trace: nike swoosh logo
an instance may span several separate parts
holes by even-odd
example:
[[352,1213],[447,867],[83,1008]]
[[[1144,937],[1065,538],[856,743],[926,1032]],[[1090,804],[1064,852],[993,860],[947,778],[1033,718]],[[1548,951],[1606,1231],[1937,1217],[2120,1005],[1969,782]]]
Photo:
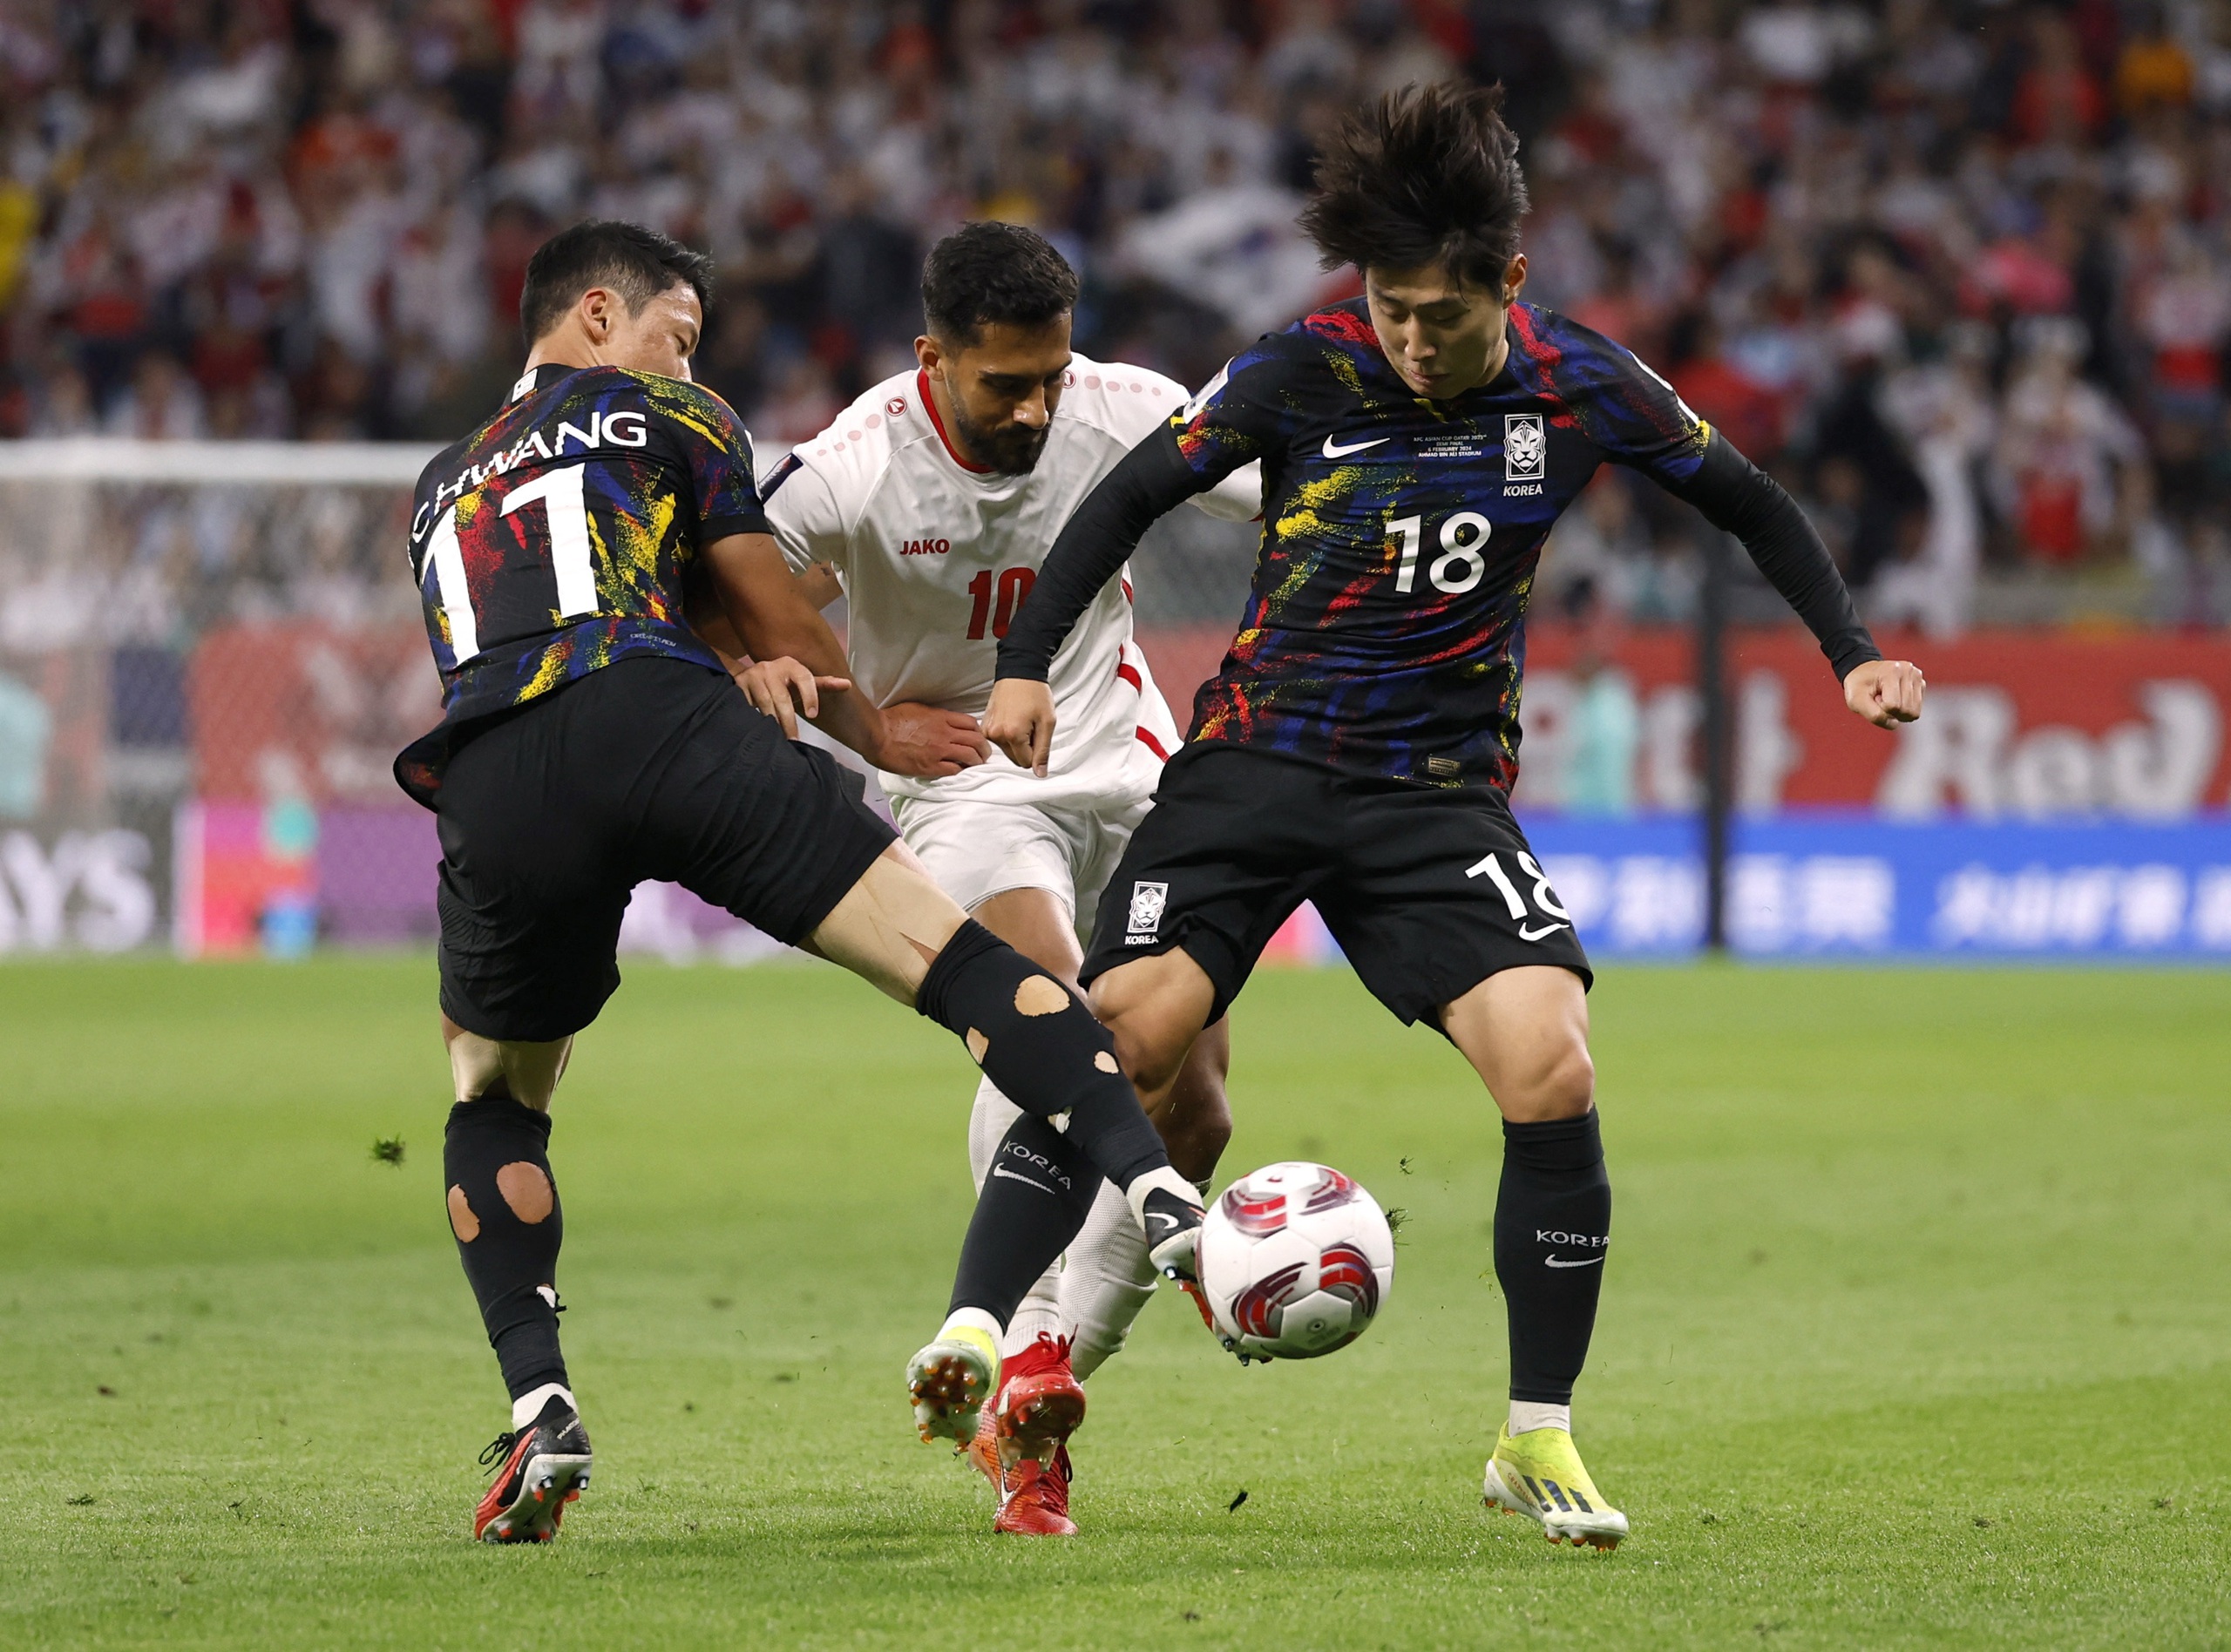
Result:
[[1054,1193],[1054,1189],[1044,1183],[1010,1171],[1000,1166],[994,1166],[991,1173],[994,1176],[1020,1181],[1047,1192],[1050,1195]]
[[1146,1214],[1146,1220],[1149,1222],[1158,1222],[1165,1223],[1174,1231],[1178,1225],[1178,1219],[1163,1213],[1151,1212]]
[[1546,1259],[1546,1265],[1551,1268],[1580,1268],[1600,1263],[1605,1259],[1601,1256],[1577,1260],[1562,1259],[1552,1256]]
[[1346,445],[1338,444],[1334,437],[1328,436],[1325,440],[1322,450],[1323,457],[1328,459],[1336,459],[1377,446],[1391,439],[1386,437],[1373,438]]
[[1537,941],[1551,932],[1570,927],[1567,924],[1558,923],[1544,926],[1538,931],[1522,926],[1519,931],[1520,938],[1529,942]]

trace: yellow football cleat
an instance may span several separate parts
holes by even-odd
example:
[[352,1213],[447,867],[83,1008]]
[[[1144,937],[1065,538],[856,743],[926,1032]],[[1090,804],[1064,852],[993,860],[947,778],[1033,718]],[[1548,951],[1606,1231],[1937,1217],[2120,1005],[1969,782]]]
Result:
[[1583,1544],[1608,1552],[1630,1533],[1628,1519],[1598,1493],[1566,1429],[1545,1427],[1512,1436],[1506,1425],[1484,1470],[1484,1500],[1488,1506],[1529,1516],[1541,1524],[1550,1543],[1570,1540],[1577,1547]]
[[957,1450],[966,1446],[977,1433],[982,1404],[996,1389],[1000,1364],[997,1346],[988,1333],[973,1326],[949,1327],[909,1360],[906,1378],[918,1431],[925,1442],[941,1438],[953,1442]]

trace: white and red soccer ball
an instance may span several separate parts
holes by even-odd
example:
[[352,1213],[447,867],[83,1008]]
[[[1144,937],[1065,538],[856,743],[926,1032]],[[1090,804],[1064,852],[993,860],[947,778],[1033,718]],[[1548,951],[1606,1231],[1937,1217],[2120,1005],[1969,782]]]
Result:
[[1218,1334],[1246,1357],[1292,1359],[1316,1357],[1347,1345],[1366,1329],[1391,1291],[1394,1257],[1392,1231],[1377,1202],[1350,1177],[1322,1164],[1291,1161],[1265,1167],[1233,1183],[1210,1208],[1199,1242],[1197,1265],[1200,1288]]

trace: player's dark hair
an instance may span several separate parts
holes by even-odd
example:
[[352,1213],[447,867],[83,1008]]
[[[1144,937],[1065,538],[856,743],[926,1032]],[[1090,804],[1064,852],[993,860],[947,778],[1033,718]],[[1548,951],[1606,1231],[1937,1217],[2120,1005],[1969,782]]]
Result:
[[1529,202],[1517,155],[1518,139],[1502,118],[1502,90],[1449,82],[1387,94],[1347,116],[1328,141],[1315,167],[1313,193],[1299,217],[1300,227],[1317,243],[1327,269],[1351,263],[1361,270],[1441,267],[1462,283],[1502,295],[1504,270],[1518,251],[1520,226]]
[[1058,250],[1042,236],[1025,227],[994,221],[971,222],[935,243],[926,261],[922,284],[923,309],[929,333],[948,344],[964,348],[975,342],[987,322],[1034,327],[1049,323],[1074,309],[1079,293],[1079,277]]
[[592,287],[606,287],[619,294],[633,315],[653,299],[685,282],[695,294],[702,308],[709,308],[715,272],[713,260],[651,228],[619,220],[588,220],[563,230],[544,243],[529,260],[520,303],[521,328],[529,347],[558,324],[566,311]]

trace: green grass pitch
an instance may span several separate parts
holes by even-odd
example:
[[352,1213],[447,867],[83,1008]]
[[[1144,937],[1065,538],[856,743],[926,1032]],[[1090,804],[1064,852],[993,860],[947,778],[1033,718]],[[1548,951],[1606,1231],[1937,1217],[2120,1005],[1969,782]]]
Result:
[[[1502,1407],[1502,1317],[1488,1260],[1500,1139],[1491,1107],[1447,1046],[1393,1023],[1345,973],[1265,972],[1235,1012],[1237,1133],[1225,1172],[1291,1155],[1327,1158],[1409,1213],[1394,1294],[1377,1329],[1330,1360],[1239,1371],[1168,1292],[1091,1391],[1072,1545],[993,1538],[983,1485],[912,1435],[899,1381],[904,1357],[937,1325],[967,1206],[963,1128],[973,1073],[952,1040],[831,970],[641,967],[582,1045],[560,1097],[553,1154],[567,1209],[566,1343],[599,1454],[595,1485],[552,1548],[488,1551],[465,1540],[479,1447],[504,1421],[500,1390],[443,1220],[438,1148],[446,1076],[431,1024],[431,964],[393,959],[277,967],[65,963],[0,971],[0,1646],[512,1648],[535,1646],[1119,1647],[2221,1646],[2231,1633],[2230,987],[2203,972],[1610,971],[1593,1003],[1617,1215],[1604,1313],[1578,1410],[1582,1446],[1636,1534],[1609,1557],[1549,1547],[1524,1522],[1480,1509],[1478,1473]],[[375,1138],[401,1134],[400,1168],[374,1161]]]

